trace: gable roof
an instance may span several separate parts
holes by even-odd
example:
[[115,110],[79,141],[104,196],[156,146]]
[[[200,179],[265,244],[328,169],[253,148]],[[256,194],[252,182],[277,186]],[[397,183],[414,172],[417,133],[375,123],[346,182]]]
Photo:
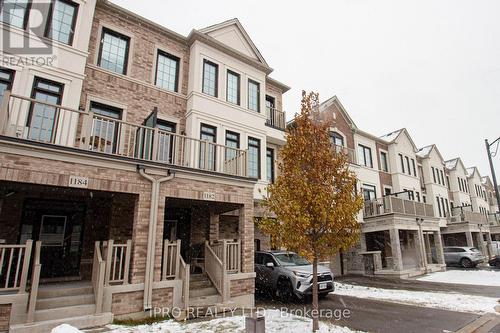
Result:
[[481,179],[482,184],[490,188],[494,188],[494,186],[489,176],[487,175],[488,176],[483,176]]
[[444,161],[444,159],[442,155],[439,150],[435,144],[433,144],[420,148],[416,155],[422,158],[427,158],[433,150],[437,153],[441,160]]
[[402,128],[400,129],[392,132],[382,136],[379,138],[388,142],[392,143],[397,140],[400,136],[400,135],[404,133],[407,137],[412,145],[414,149],[414,151],[418,151],[418,149],[406,128]]
[[342,116],[343,116],[346,121],[352,128],[357,129],[356,125],[336,95],[333,96],[322,103],[320,105],[320,112],[321,112],[330,106],[334,104],[336,104],[338,107]]
[[232,48],[248,56],[253,57],[264,65],[269,67],[264,58],[245,30],[240,22],[237,18],[235,18],[209,26],[197,31],[210,36]]
[[477,172],[477,176],[478,174],[479,178],[482,178],[477,167],[473,166],[474,167],[470,167],[466,169],[467,173],[467,177],[473,177]]
[[465,171],[466,173],[467,171],[467,169],[464,164],[460,157],[458,157],[447,161],[445,161],[445,165],[448,170],[455,170],[459,163]]

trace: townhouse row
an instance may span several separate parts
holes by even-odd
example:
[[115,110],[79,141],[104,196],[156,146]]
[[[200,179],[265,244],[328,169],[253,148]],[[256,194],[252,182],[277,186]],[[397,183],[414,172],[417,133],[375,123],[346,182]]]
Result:
[[249,307],[254,306],[254,219],[262,214],[258,204],[268,183],[276,177],[275,161],[279,147],[285,143],[285,114],[282,108],[282,95],[291,88],[269,76],[273,72],[237,18],[181,35],[105,0],[76,0],[30,1],[6,0],[1,2],[0,23],[2,38],[0,79],[0,331],[23,332],[45,332],[63,322],[82,328],[106,324],[117,318],[144,317],[159,308],[166,309],[179,320],[191,316],[190,308],[205,310],[228,306]]
[[[277,177],[276,161],[280,147],[285,144],[285,119],[282,96],[291,88],[269,76],[273,72],[237,18],[181,35],[105,0],[5,1],[1,2],[0,23],[2,42],[0,75],[0,329],[15,332],[45,332],[63,321],[82,328],[109,323],[114,318],[143,317],[158,307],[176,311],[173,316],[182,319],[189,315],[189,308],[249,307],[254,305],[254,250],[271,248],[274,243],[255,226],[263,213],[259,205],[267,185]],[[419,152],[405,129],[380,138],[359,130],[335,96],[322,104],[322,110],[333,115],[332,143],[348,154],[367,204],[358,217],[363,232],[359,246],[339,256],[338,272],[346,273],[411,275],[443,268],[442,244],[474,244],[483,250],[499,232],[485,217],[499,208],[491,206],[491,184],[482,182],[477,170],[466,171],[460,160],[445,163],[434,145]]]
[[483,178],[476,167],[466,168],[460,157],[449,160],[444,158],[435,144],[419,148],[415,143],[406,129],[400,129],[379,137],[373,135],[358,128],[336,96],[321,104],[321,111],[335,120],[331,133],[332,143],[349,154],[351,167],[358,177],[358,187],[365,201],[365,206],[358,218],[362,234],[358,245],[333,259],[333,269],[338,274],[350,274],[385,275],[407,277],[445,269],[443,246],[475,246],[487,257],[493,254],[492,241],[500,241],[500,217],[493,185],[488,175]]

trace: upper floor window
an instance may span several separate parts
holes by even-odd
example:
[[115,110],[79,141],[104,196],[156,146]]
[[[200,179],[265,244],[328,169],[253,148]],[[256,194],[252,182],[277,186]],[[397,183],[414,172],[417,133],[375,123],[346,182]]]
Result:
[[260,84],[257,82],[250,79],[248,81],[248,108],[253,111],[260,112]]
[[444,174],[443,170],[439,170],[441,182],[441,185],[445,186],[445,183]]
[[275,98],[271,96],[267,95],[266,94],[265,99],[266,107],[270,109],[274,109],[276,107]]
[[260,140],[250,137],[248,139],[248,176],[252,178],[260,178]]
[[225,158],[226,156],[226,161],[229,161],[237,157],[237,150],[239,149],[240,145],[240,138],[239,134],[234,132],[228,131],[226,131],[225,145],[227,146],[226,151]]
[[155,80],[155,84],[159,87],[174,92],[178,92],[179,71],[179,67],[180,59],[172,55],[159,50],[157,58],[157,64]]
[[363,145],[359,144],[358,146],[358,150],[359,158],[361,165],[372,168],[373,166],[371,151],[371,148],[367,147]]
[[388,164],[387,153],[385,152],[380,152],[380,156],[381,170],[385,172],[388,172]]
[[362,185],[362,189],[364,201],[368,201],[375,200],[376,198],[376,187],[372,185],[364,184]]
[[406,169],[408,174],[411,175],[410,163],[410,159],[406,156],[405,157],[406,165]]
[[218,65],[205,59],[203,63],[203,81],[202,92],[211,96],[216,97],[218,96]]
[[275,177],[274,157],[274,149],[270,148],[266,148],[266,165],[267,181],[270,183],[274,183]]
[[61,104],[64,85],[63,84],[41,78],[35,77],[32,94],[32,98],[47,104],[43,104],[34,102],[31,106],[27,126],[29,129],[29,139],[39,141],[48,142],[52,142],[54,135],[54,128],[57,116],[57,108],[47,105],[48,104],[59,105]]
[[117,122],[112,119],[119,120],[122,118],[123,109],[96,102],[91,102],[90,109],[97,117],[94,117],[93,124],[93,136],[91,143],[94,149],[108,153],[115,153],[117,149],[118,133],[119,127]]
[[28,20],[29,12],[31,1],[23,0],[3,0],[0,4],[0,11],[1,9],[0,17],[0,21],[9,24],[18,28],[22,29],[26,28]]
[[414,159],[411,159],[412,164],[413,176],[417,177],[415,176],[417,176],[416,170],[416,166],[415,161]]
[[216,162],[216,152],[214,143],[216,143],[216,128],[212,126],[201,124],[200,134],[200,138],[203,142],[200,143],[200,168],[213,171],[215,170]]
[[226,97],[227,101],[234,104],[240,105],[240,75],[232,71],[228,70],[227,74]]
[[72,45],[75,27],[78,9],[78,5],[72,1],[68,0],[54,0],[51,5],[51,10],[48,29],[47,30],[47,37],[48,37],[65,44]]
[[103,28],[102,33],[98,61],[98,66],[120,74],[126,74],[129,49],[130,38],[106,28]]
[[0,106],[2,101],[6,90],[11,90],[14,76],[14,71],[0,67]]
[[330,140],[333,145],[339,146],[343,147],[344,145],[344,140],[343,136],[336,132],[331,132],[330,135]]
[[402,154],[398,154],[400,159],[401,172],[404,173],[405,173],[405,168],[403,155]]

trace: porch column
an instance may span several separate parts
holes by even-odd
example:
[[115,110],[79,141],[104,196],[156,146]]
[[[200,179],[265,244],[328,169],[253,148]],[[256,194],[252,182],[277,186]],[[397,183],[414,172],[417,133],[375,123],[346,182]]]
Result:
[[425,249],[427,257],[427,263],[432,263],[432,252],[430,240],[430,235],[427,233],[424,234]]
[[219,227],[220,215],[215,213],[211,210],[210,211],[210,216],[209,235],[209,241],[211,242],[219,240]]
[[239,208],[239,227],[241,252],[241,271],[244,273],[249,273],[254,272],[254,236],[253,205],[253,201],[250,201],[243,206]]
[[444,265],[445,263],[443,248],[443,245],[441,233],[438,229],[438,231],[434,232],[434,239],[436,251],[436,255],[438,263],[439,264]]
[[393,268],[395,271],[399,271],[403,270],[403,265],[402,254],[399,235],[399,230],[395,228],[391,229],[390,228],[390,233],[391,245],[393,260]]
[[494,251],[493,250],[492,240],[491,233],[489,232],[485,235],[487,235],[487,244],[489,252],[490,257],[493,256]]
[[480,229],[479,233],[476,234],[476,238],[478,243],[479,248],[483,254],[484,256],[488,256],[488,249],[484,240],[484,235],[481,229]]
[[150,188],[147,188],[147,191],[140,192],[135,204],[132,238],[132,249],[130,271],[131,278],[130,281],[132,284],[139,283],[144,283],[145,275],[146,257],[148,237],[149,218],[150,204],[151,206]]
[[468,247],[474,247],[473,239],[472,234],[472,232],[470,231],[466,231],[465,234],[466,234],[467,244]]
[[367,250],[366,239],[366,235],[365,233],[361,233],[360,236],[360,242],[361,252],[366,252]]
[[427,265],[427,258],[424,243],[424,237],[423,233],[421,229],[420,229],[416,231],[416,233],[415,244],[417,257],[419,265],[418,265],[420,269],[424,269]]

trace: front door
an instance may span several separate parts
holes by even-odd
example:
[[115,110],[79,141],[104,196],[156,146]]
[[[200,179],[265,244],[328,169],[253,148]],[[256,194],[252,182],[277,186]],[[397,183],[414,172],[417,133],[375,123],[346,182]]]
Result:
[[26,201],[24,206],[20,237],[20,242],[22,243],[29,239],[42,242],[41,255],[40,259],[42,264],[41,277],[46,278],[77,277],[79,274],[82,245],[83,228],[85,215],[85,204],[80,202],[74,202],[43,200],[30,200]]

